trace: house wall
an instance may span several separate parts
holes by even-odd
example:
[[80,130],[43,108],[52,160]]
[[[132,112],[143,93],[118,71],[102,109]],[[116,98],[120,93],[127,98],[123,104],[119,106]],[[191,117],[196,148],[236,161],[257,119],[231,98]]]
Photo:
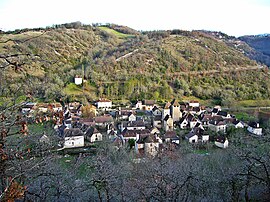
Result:
[[163,109],[162,114],[162,120],[167,116],[165,115],[170,115],[170,109]]
[[153,114],[155,116],[163,115],[162,114],[162,112],[158,109],[154,111]]
[[173,120],[174,119],[170,118],[166,121],[164,121],[164,127],[165,131],[172,131],[173,129]]
[[253,128],[249,126],[248,126],[247,130],[252,133],[256,135],[262,135],[262,128]]
[[215,125],[209,124],[208,128],[209,126],[209,130],[210,129],[215,132],[221,132],[225,133],[226,131],[226,125],[217,125],[219,126]]
[[76,136],[74,137],[65,137],[64,148],[68,148],[83,147],[84,145],[84,136]]
[[235,124],[235,128],[244,128],[244,125],[240,123],[239,122],[236,126]]
[[199,105],[199,102],[193,102],[188,104],[190,105],[188,106],[193,107],[199,107],[200,103]]
[[[145,126],[138,126],[134,127],[133,125],[133,127],[129,126],[128,125],[127,130],[141,130],[145,129]],[[121,129],[123,130],[126,128]]]
[[92,135],[90,139],[90,142],[101,141],[102,141],[102,134],[100,133],[96,133]]
[[194,137],[189,138],[189,141],[190,143],[194,143],[198,142],[198,136],[196,135],[192,136]]
[[106,109],[107,108],[111,108],[112,106],[112,102],[97,102],[97,106],[98,108],[102,108]]
[[227,148],[228,147],[228,143],[229,143],[227,139],[224,143],[222,143],[215,141],[215,145],[220,148]]
[[178,139],[176,140],[172,140],[172,143],[180,144],[180,140]]
[[162,126],[160,119],[159,121],[154,121],[153,126],[159,128],[163,127]]
[[197,123],[197,121],[195,122],[196,121],[191,121],[190,123],[190,127],[191,129],[194,128]]
[[82,78],[75,78],[75,84],[78,85],[82,84]]
[[188,123],[187,119],[186,121],[185,119],[180,125],[181,130],[182,129],[185,129],[187,127]]
[[128,121],[132,122],[130,121],[136,121],[136,116],[133,114],[132,114],[128,117]]
[[209,141],[209,135],[203,135],[202,138],[202,142],[206,142]]

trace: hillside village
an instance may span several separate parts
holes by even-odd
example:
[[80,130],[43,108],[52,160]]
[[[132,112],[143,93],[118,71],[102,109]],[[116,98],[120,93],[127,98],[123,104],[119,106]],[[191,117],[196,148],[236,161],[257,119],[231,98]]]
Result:
[[[103,141],[109,141],[117,148],[124,147],[128,147],[135,151],[138,157],[154,157],[163,152],[178,149],[183,141],[188,142],[193,145],[197,145],[202,146],[210,143],[214,144],[216,148],[227,148],[230,141],[226,134],[228,128],[245,128],[251,134],[258,136],[262,136],[262,127],[256,122],[245,123],[236,119],[234,115],[230,114],[219,106],[212,108],[201,106],[199,101],[179,102],[175,99],[162,105],[157,104],[154,100],[149,100],[139,101],[133,106],[120,107],[114,106],[111,100],[101,99],[91,105],[85,106],[77,102],[67,104],[61,103],[48,104],[26,103],[22,109],[22,113],[33,120],[36,124],[48,121],[53,121],[54,128],[60,138],[59,145],[59,150],[78,148],[86,148],[91,147],[97,143]],[[27,132],[27,126],[24,122],[21,129]],[[42,138],[43,140],[48,138],[45,133]]]

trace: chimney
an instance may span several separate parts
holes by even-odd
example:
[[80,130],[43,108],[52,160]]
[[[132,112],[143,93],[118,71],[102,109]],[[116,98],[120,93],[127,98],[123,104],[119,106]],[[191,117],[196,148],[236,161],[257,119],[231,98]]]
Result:
[[259,128],[259,123],[257,123],[257,128]]

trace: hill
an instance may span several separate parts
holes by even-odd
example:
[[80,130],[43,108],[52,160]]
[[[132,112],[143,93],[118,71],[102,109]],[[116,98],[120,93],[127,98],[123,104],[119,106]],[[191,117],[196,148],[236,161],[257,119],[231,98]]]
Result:
[[258,61],[265,64],[270,67],[270,35],[257,35],[253,36],[243,36],[238,39],[240,39],[245,42],[251,47],[255,50],[250,52],[249,53],[249,57]]
[[[52,28],[28,30],[1,34],[0,52],[2,56],[7,56],[10,61],[17,64],[18,68],[6,68],[0,76],[2,97],[8,97],[16,94],[21,95],[30,92],[35,97],[45,100],[52,100],[58,97],[65,97],[71,100],[78,99],[83,101],[96,99],[100,97],[107,97],[113,99],[150,99],[163,100],[175,97],[189,96],[193,95],[201,99],[208,99],[215,100],[219,103],[227,103],[233,100],[256,99],[268,99],[270,94],[269,76],[267,69],[260,66],[253,60],[249,59],[237,46],[228,44],[229,40],[212,33],[203,31],[186,31],[178,30],[164,31],[138,32],[130,28],[116,25],[96,26],[71,25],[66,24]],[[86,81],[83,86],[73,86],[75,75],[84,77]],[[8,65],[7,61],[2,57],[0,66]],[[245,44],[246,48],[251,48]]]

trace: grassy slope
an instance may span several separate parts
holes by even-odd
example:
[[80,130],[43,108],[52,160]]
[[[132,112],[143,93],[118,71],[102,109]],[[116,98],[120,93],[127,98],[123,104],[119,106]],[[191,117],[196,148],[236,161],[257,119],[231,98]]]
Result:
[[135,36],[130,34],[125,34],[112,29],[107,27],[100,26],[99,29],[100,29],[107,32],[108,33],[114,35],[119,38],[121,39],[132,38]]

